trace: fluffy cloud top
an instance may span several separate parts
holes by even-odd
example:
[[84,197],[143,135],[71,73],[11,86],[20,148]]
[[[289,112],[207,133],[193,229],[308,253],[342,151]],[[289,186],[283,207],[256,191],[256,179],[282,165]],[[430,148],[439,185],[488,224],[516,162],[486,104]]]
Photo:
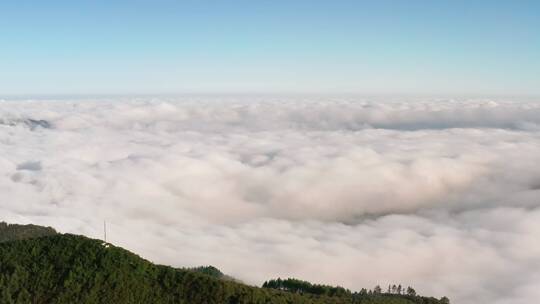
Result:
[[154,261],[179,266],[211,264],[248,283],[259,284],[267,278],[294,276],[313,281],[339,284],[352,289],[397,283],[412,285],[421,293],[449,297],[457,304],[496,303],[531,303],[540,297],[540,127],[540,103],[481,100],[446,100],[375,102],[346,99],[268,99],[240,97],[224,99],[215,98],[16,101],[0,101],[0,167],[1,219],[12,222],[30,222],[58,227],[61,231],[100,237],[103,219],[108,221],[110,240]]

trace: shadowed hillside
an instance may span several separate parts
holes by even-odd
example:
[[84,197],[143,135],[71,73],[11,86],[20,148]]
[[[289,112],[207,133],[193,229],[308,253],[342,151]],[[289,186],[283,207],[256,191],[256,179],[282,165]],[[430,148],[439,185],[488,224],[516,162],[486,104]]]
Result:
[[4,242],[6,241],[27,239],[32,238],[53,235],[57,233],[54,229],[50,227],[46,227],[35,225],[30,225],[8,224],[4,222],[0,222],[0,242]]

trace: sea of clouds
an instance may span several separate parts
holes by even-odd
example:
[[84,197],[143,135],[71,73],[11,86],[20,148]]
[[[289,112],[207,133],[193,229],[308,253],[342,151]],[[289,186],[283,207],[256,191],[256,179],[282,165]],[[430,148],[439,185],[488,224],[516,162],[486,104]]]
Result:
[[102,237],[103,221],[107,220],[108,240],[155,262],[176,266],[215,265],[226,273],[253,285],[278,276],[341,285],[354,290],[397,283],[414,286],[420,293],[438,297],[446,295],[456,304],[530,304],[540,298],[540,101],[449,100],[375,101],[351,98],[254,98],[242,97],[127,98],[74,100],[0,100],[0,220],[15,223],[31,223],[54,226],[60,231]]

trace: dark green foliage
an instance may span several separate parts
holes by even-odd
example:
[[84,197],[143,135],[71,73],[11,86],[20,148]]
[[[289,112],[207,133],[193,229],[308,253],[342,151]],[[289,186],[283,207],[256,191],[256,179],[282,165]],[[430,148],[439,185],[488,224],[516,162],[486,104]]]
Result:
[[[398,304],[416,303],[421,304],[440,304],[449,303],[445,296],[440,300],[430,297],[417,296],[413,288],[408,287],[407,294],[402,294],[402,289],[401,285],[389,287],[387,293],[382,293],[382,289],[379,285],[375,286],[373,290],[369,290],[363,289],[359,292],[350,293],[352,291],[339,286],[334,286],[315,284],[309,282],[291,278],[285,279],[277,278],[279,279],[272,280],[265,282],[262,287],[306,295],[313,295],[320,296],[332,299],[338,299],[338,303],[380,303],[389,304],[393,303]],[[391,292],[392,289],[396,292]]]
[[242,282],[230,276],[223,273],[217,268],[213,266],[209,265],[210,266],[201,266],[190,268],[184,268],[189,271],[193,271],[211,276],[212,277],[217,278],[223,280],[227,280],[231,281],[240,282]]
[[234,282],[218,279],[202,273],[153,264],[123,249],[85,237],[66,234],[16,241],[0,243],[0,303],[187,303],[192,304],[209,303],[334,303],[279,291],[257,288]]
[[44,236],[53,235],[57,233],[53,228],[34,225],[28,225],[8,224],[4,222],[0,222],[0,242],[10,241],[15,240],[19,240]]
[[[153,264],[130,252],[115,246],[81,236],[54,234],[49,236],[0,243],[0,303],[167,303],[203,304],[324,304],[364,303],[383,304],[441,304],[437,299],[399,295],[372,294],[367,292],[353,293],[340,287],[334,287],[323,285],[314,285],[304,281],[292,280],[287,283],[287,291],[270,288],[257,288],[234,281],[223,279],[223,275],[218,269],[211,266],[192,269],[179,269]],[[306,286],[311,286],[311,292],[304,291]]]
[[201,273],[217,278],[222,278],[225,276],[220,270],[213,266],[198,266],[200,267],[188,268],[186,269],[189,270]]
[[284,279],[283,280],[279,278],[278,279],[265,282],[262,286],[264,288],[268,288],[282,290],[290,292],[299,293],[307,293],[317,295],[322,295],[332,297],[340,297],[352,294],[351,292],[342,287],[336,287],[325,285],[313,284],[309,282],[296,279],[292,278]]

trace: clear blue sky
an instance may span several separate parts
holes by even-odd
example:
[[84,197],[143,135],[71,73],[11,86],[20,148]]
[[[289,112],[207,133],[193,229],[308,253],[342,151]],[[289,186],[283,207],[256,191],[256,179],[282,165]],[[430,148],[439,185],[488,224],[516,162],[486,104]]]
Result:
[[210,1],[99,1],[95,0],[35,1],[0,1],[0,95],[22,94],[141,94],[184,93],[348,93],[371,94],[439,94],[540,95],[540,1],[427,1],[296,1],[292,0]]

